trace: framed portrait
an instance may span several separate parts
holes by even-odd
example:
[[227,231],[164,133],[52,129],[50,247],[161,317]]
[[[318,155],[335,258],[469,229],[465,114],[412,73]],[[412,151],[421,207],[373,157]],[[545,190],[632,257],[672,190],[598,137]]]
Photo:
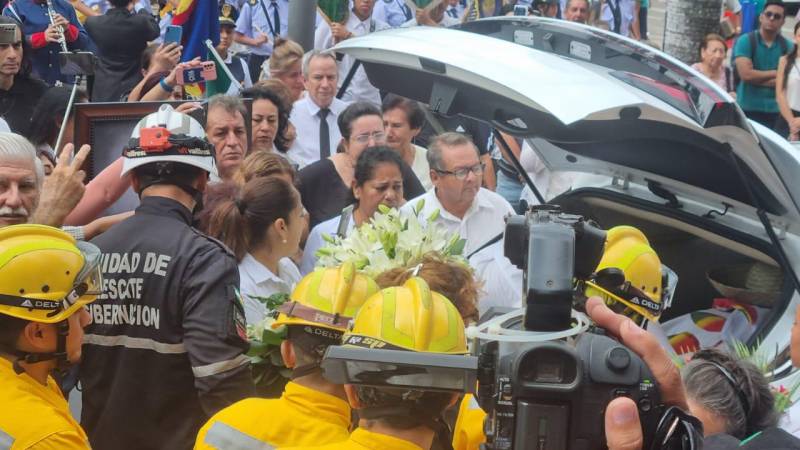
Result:
[[[74,111],[74,137],[76,149],[85,144],[91,145],[92,149],[83,168],[87,174],[87,183],[104,169],[121,157],[123,148],[129,141],[133,129],[142,118],[151,113],[156,112],[161,105],[167,103],[176,107],[184,102],[177,101],[173,102],[140,102],[118,103],[76,103]],[[139,203],[137,195],[130,189],[102,214],[107,215],[133,210]],[[243,99],[247,112],[245,119],[248,144],[251,140],[252,133],[250,120],[252,103],[250,99]],[[203,102],[203,109],[194,111],[189,114],[200,122],[204,128],[206,123],[207,102]]]

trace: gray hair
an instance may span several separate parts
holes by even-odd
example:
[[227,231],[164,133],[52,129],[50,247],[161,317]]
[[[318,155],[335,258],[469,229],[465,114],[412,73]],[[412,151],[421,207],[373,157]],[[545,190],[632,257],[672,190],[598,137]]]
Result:
[[[770,427],[776,426],[778,419],[774,409],[774,397],[764,376],[755,365],[747,361],[739,359],[721,351],[708,349],[698,352],[682,371],[682,375],[687,397],[710,412],[723,419],[725,426],[724,432],[742,440],[754,433]],[[730,375],[732,381],[728,379],[722,369]],[[747,404],[739,397],[744,396]],[[746,406],[750,409],[745,411]]]
[[236,96],[218,94],[211,97],[208,101],[208,112],[210,113],[212,109],[221,108],[232,115],[238,112],[245,118],[247,117],[247,110],[242,99]]
[[[569,8],[572,3],[577,0],[567,0],[565,7],[565,10]],[[590,0],[579,0],[585,2],[587,6],[587,8],[591,8],[591,5]]]
[[7,162],[11,161],[26,164],[30,163],[33,165],[36,178],[37,187],[41,187],[45,177],[43,164],[37,155],[35,148],[27,139],[20,135],[9,132],[0,132],[0,162]]
[[451,147],[465,145],[470,145],[479,156],[479,151],[470,137],[465,134],[457,132],[446,132],[432,138],[429,142],[427,155],[427,159],[430,169],[435,170],[443,170],[442,160],[443,160],[442,152],[444,147]]
[[328,58],[332,59],[336,64],[337,62],[336,57],[331,53],[328,52],[324,53],[319,50],[315,49],[309,51],[304,54],[302,61],[302,73],[305,79],[308,79],[309,75],[311,61],[315,58]]

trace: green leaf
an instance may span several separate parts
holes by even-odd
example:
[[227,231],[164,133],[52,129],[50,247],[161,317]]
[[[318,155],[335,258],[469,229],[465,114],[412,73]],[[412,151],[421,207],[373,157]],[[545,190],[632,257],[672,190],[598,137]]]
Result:
[[251,357],[258,356],[266,352],[270,345],[261,341],[251,340],[249,342],[250,346],[246,354],[246,355]]
[[450,248],[448,252],[450,256],[451,255],[462,255],[464,251],[466,244],[466,240],[464,239],[458,239]]
[[286,336],[286,325],[282,325],[275,329],[265,329],[262,336],[262,342],[269,345],[280,345]]
[[414,212],[416,216],[419,216],[420,213],[424,207],[425,201],[424,199],[420,199],[414,207]]

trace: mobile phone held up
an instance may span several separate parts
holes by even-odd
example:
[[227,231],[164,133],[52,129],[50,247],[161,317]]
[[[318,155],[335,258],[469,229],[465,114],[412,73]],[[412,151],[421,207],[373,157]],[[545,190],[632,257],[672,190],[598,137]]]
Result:
[[524,5],[515,5],[514,8],[514,16],[527,16],[528,14],[528,7]]
[[176,80],[179,85],[190,84],[216,80],[217,76],[215,63],[212,61],[205,61],[200,67],[188,68],[178,68],[176,72]]
[[182,26],[177,26],[171,25],[166,28],[164,39],[164,46],[174,43],[180,45],[182,38]]

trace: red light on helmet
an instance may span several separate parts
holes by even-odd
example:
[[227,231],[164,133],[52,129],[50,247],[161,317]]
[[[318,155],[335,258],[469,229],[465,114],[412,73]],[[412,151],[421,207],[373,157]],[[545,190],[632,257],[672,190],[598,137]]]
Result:
[[169,141],[171,135],[168,129],[161,127],[154,127],[152,128],[144,128],[140,130],[140,140],[139,144],[140,148],[146,152],[162,152],[173,146]]

